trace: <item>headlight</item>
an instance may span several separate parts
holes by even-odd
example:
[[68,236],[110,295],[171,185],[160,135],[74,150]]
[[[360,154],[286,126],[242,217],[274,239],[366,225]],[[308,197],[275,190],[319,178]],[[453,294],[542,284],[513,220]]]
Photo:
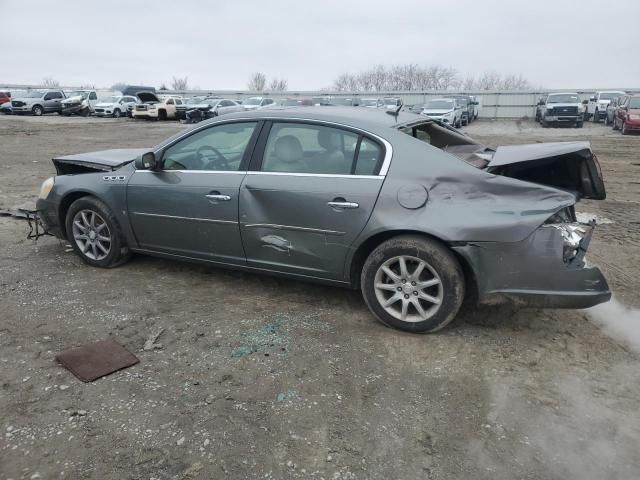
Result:
[[51,191],[54,185],[55,181],[55,177],[50,177],[43,182],[40,190],[39,197],[41,199],[46,199]]

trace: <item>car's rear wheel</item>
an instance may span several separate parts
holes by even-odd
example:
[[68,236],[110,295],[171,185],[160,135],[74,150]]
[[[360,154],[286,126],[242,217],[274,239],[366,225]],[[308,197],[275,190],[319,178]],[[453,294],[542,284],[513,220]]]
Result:
[[106,268],[115,267],[128,259],[130,254],[119,224],[110,208],[103,202],[97,198],[88,196],[79,199],[72,203],[66,215],[66,226],[67,238],[75,251],[85,263],[93,266]]
[[384,242],[374,249],[366,260],[361,273],[361,288],[366,304],[374,315],[386,325],[403,330],[418,333],[434,332],[442,328],[454,319],[462,303],[465,291],[464,276],[460,265],[450,250],[438,242],[430,239],[418,236],[398,236]]
[[32,108],[32,112],[34,116],[39,116],[43,115],[44,111],[42,106],[38,105],[36,105]]

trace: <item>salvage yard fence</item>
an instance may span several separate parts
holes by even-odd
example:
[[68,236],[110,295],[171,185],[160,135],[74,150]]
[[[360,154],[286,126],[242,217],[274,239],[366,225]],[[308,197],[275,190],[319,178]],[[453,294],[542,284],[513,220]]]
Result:
[[[630,93],[640,93],[640,88],[605,88],[601,89],[566,89],[515,91],[457,91],[453,90],[441,91],[354,92],[308,91],[264,92],[256,92],[237,90],[193,90],[181,91],[167,90],[157,91],[161,94],[171,94],[189,96],[213,94],[232,99],[243,100],[255,96],[261,96],[273,98],[277,100],[288,98],[305,98],[323,96],[350,98],[356,97],[363,98],[377,98],[390,97],[401,98],[405,105],[424,104],[430,99],[441,97],[445,95],[462,94],[475,96],[479,102],[479,117],[491,119],[534,117],[537,103],[540,97],[548,93],[559,92],[576,92],[582,100],[587,100],[597,91],[607,90],[624,91]],[[34,85],[13,85],[0,83],[0,90],[26,90],[45,87]],[[76,89],[80,87],[57,87],[66,90]],[[102,92],[108,93],[109,89],[98,89],[99,96]]]

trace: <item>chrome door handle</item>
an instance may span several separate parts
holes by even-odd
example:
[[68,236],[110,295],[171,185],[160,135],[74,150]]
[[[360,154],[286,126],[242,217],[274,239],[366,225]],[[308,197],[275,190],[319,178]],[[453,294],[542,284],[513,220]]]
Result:
[[206,194],[205,197],[212,200],[223,201],[229,201],[231,200],[231,196],[222,194]]
[[354,209],[359,208],[359,204],[354,202],[340,201],[331,201],[327,203],[327,205],[332,208],[343,209]]

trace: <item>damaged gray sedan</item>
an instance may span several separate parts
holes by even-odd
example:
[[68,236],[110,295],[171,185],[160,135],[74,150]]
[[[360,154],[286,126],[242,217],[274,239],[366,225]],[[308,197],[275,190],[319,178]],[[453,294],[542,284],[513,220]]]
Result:
[[58,175],[45,181],[36,207],[49,232],[68,240],[85,263],[98,267],[116,267],[135,252],[360,289],[372,314],[387,325],[413,332],[434,332],[453,320],[465,299],[484,303],[508,300],[544,307],[586,308],[610,300],[611,292],[599,268],[586,266],[585,255],[595,225],[577,222],[574,206],[582,198],[605,199],[605,190],[599,164],[588,143],[577,142],[486,148],[438,121],[412,114],[349,108],[294,107],[233,114],[196,125],[150,149],[120,149],[53,158]]

